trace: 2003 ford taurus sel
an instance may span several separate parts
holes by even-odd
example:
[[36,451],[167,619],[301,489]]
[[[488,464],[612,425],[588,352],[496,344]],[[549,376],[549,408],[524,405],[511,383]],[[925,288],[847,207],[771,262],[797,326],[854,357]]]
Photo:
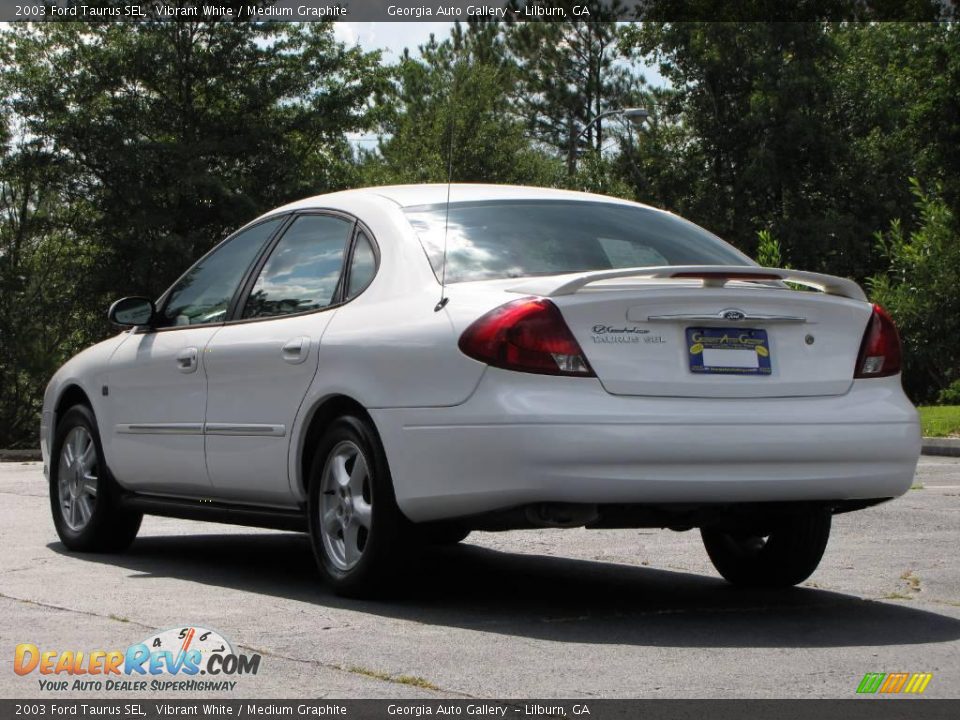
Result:
[[799,583],[815,570],[827,543],[832,516],[902,495],[911,484],[920,446],[917,413],[900,388],[900,341],[891,319],[850,280],[815,273],[763,268],[714,235],[668,212],[602,196],[531,188],[473,185],[423,185],[364,189],[314,197],[274,210],[239,230],[198,261],[157,301],[127,297],[110,307],[110,320],[130,329],[75,356],[56,373],[45,394],[41,434],[56,530],[66,547],[76,550],[121,550],[134,539],[144,513],[309,531],[322,575],[342,594],[379,590],[420,542],[458,542],[471,530],[551,527],[699,529],[717,571],[734,584],[775,586]]

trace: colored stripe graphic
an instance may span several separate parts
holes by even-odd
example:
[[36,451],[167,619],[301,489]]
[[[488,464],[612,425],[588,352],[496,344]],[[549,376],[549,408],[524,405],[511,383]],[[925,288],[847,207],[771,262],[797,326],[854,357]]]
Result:
[[862,680],[856,692],[869,694],[876,693],[885,677],[885,673],[867,673]]
[[866,673],[857,688],[856,692],[862,694],[872,694],[876,693],[887,694],[905,693],[916,694],[922,694],[932,679],[932,673]]
[[909,676],[908,673],[889,673],[879,692],[882,693],[899,693]]
[[932,673],[914,673],[903,692],[918,694],[923,693],[932,678]]

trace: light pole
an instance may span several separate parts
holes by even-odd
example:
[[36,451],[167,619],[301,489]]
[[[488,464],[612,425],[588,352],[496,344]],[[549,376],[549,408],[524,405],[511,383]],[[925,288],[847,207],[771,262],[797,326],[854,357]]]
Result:
[[575,172],[575,168],[577,156],[575,148],[577,139],[578,140],[595,124],[606,117],[619,116],[627,120],[637,129],[641,129],[644,123],[649,118],[649,113],[645,108],[637,107],[619,108],[602,112],[593,118],[584,126],[580,132],[575,135],[571,134],[569,160],[569,170],[571,175]]
[[587,132],[587,130],[600,120],[607,117],[618,115],[630,121],[635,128],[640,129],[649,116],[649,112],[644,108],[623,108],[610,110],[600,113],[589,122],[581,131],[577,136],[577,139]]

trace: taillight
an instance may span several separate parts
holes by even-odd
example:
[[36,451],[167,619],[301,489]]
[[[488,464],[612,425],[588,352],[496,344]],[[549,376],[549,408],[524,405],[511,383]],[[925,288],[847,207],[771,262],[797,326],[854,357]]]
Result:
[[856,378],[885,377],[900,373],[902,361],[901,344],[899,334],[893,321],[887,313],[880,305],[874,304],[872,316],[867,326],[861,345],[854,376]]
[[469,326],[459,340],[459,348],[468,356],[495,367],[525,372],[555,375],[590,377],[595,376],[578,343],[570,331],[557,307],[547,299],[524,298],[506,304],[487,313]]

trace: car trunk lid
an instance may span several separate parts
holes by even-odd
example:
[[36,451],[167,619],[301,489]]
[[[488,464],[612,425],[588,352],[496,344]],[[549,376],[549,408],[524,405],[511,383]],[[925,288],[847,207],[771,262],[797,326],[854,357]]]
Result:
[[[859,287],[851,281],[830,276],[766,268],[705,266],[640,269],[532,279],[511,288],[512,292],[547,296],[557,305],[604,388],[611,394],[716,398],[788,397],[844,394],[849,390],[864,331],[872,311]],[[818,288],[821,292],[791,290],[788,281]]]

